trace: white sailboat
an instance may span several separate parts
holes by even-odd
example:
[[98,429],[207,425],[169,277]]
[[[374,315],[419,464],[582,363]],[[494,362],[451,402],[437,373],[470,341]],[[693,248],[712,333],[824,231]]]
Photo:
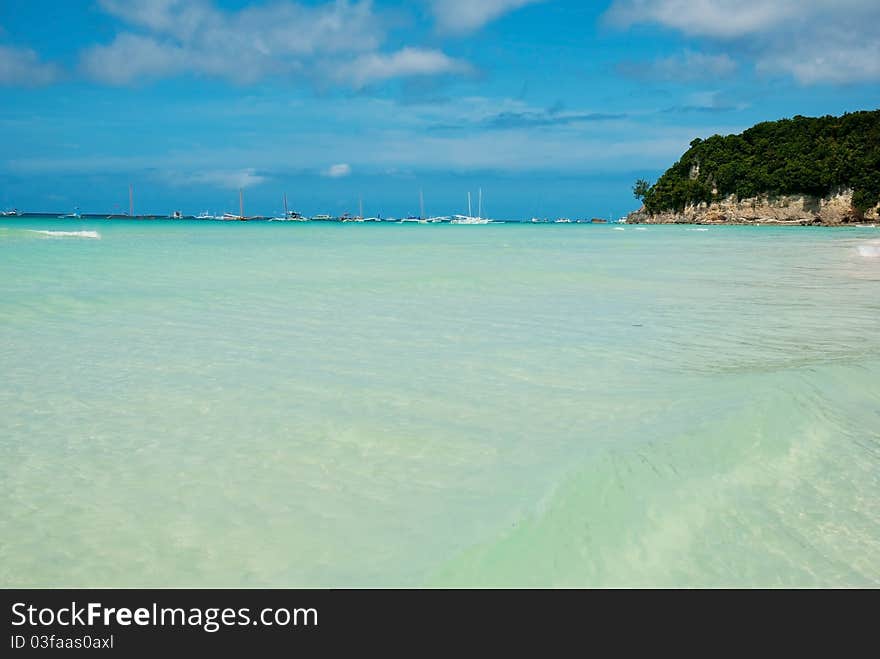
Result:
[[283,193],[282,199],[283,209],[283,216],[271,218],[269,221],[291,221],[302,222],[309,221],[302,214],[296,211],[289,210],[286,193]]
[[243,189],[240,188],[239,193],[239,214],[235,215],[230,213],[224,213],[222,220],[242,221],[246,221],[250,218],[245,217],[243,211]]
[[491,220],[482,217],[482,190],[480,187],[479,191],[478,214],[475,218],[472,214],[471,199],[471,193],[468,191],[468,213],[466,216],[462,215],[454,215],[451,224],[489,224]]

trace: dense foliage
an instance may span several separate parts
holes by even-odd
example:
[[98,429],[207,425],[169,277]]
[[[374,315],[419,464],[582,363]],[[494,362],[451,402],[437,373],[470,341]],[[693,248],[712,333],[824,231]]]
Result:
[[806,194],[825,196],[838,187],[854,189],[853,205],[862,212],[880,202],[880,110],[817,118],[802,117],[758,124],[739,135],[714,136],[704,140],[696,139],[680,160],[662,175],[654,185],[646,188],[638,182],[633,192],[643,200],[649,213],[682,209],[687,205],[708,202],[734,194],[740,199],[765,194]]

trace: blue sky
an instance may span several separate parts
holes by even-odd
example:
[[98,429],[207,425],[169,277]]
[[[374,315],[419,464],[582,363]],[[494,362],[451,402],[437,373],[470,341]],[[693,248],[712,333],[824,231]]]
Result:
[[239,187],[245,188],[246,213],[277,213],[285,191],[293,206],[307,213],[356,211],[362,197],[366,214],[400,215],[417,212],[420,188],[429,213],[461,213],[468,192],[483,188],[486,214],[496,217],[620,215],[636,207],[629,188],[637,177],[657,178],[697,136],[740,131],[757,122],[798,114],[817,115],[880,107],[880,4],[875,0],[737,0],[617,0],[606,2],[559,0],[271,1],[209,0],[4,0],[0,6],[0,207],[94,211],[127,210],[129,182],[135,186],[136,212],[236,211]]

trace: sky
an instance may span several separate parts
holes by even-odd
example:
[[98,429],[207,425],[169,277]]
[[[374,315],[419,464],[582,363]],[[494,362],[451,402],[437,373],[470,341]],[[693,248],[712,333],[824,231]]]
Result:
[[484,215],[497,218],[621,216],[639,206],[630,190],[636,178],[656,179],[698,137],[739,132],[760,121],[799,115],[814,116],[880,108],[880,2],[869,0],[621,0],[598,2],[579,0],[270,0],[1,0],[0,15],[0,208],[94,212],[127,212],[129,184],[134,185],[135,213],[238,212],[238,191],[243,188],[246,214],[279,214],[285,192],[292,207],[308,214],[356,212],[362,200],[365,215],[417,215],[422,190],[428,215],[465,212],[467,191],[483,190]]

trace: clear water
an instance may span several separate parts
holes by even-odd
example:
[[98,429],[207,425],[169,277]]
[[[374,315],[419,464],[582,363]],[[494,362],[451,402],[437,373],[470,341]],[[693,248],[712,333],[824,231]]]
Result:
[[[880,230],[738,227],[694,231],[687,227],[534,226],[328,225],[18,219],[0,220],[0,585],[145,586],[589,585],[880,586]],[[61,235],[34,231],[97,232],[91,235]]]

